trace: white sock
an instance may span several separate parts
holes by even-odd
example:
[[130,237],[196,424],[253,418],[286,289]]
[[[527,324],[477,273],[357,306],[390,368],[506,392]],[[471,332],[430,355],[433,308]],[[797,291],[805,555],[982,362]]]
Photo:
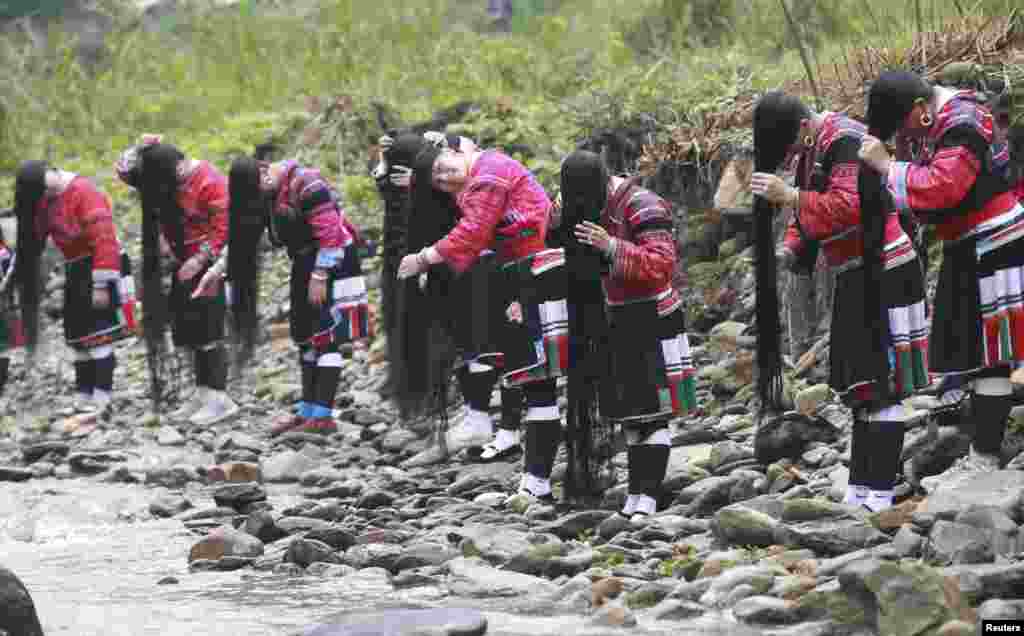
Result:
[[493,427],[491,418],[489,413],[469,408],[465,421],[465,427],[471,432],[489,435],[493,435]]
[[542,497],[551,493],[550,480],[534,476],[527,472],[524,476],[524,485],[526,490],[535,497]]
[[865,486],[849,484],[847,487],[843,503],[848,505],[859,506],[864,504],[870,493],[869,489]]
[[629,494],[625,502],[624,506],[622,510],[622,514],[626,516],[631,516],[636,511],[637,505],[637,501],[640,495],[633,494]]
[[877,512],[892,507],[893,491],[879,491],[871,490],[864,504],[873,511]]
[[100,408],[104,408],[110,403],[112,398],[111,393],[99,388],[94,388],[92,395],[92,399]]
[[656,512],[657,504],[655,499],[646,495],[637,495],[635,513],[646,515],[652,515]]

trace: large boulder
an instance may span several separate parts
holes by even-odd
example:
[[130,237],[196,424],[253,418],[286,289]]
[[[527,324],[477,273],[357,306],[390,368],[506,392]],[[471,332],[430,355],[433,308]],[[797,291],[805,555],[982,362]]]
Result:
[[39,621],[33,601],[27,588],[17,576],[9,570],[0,566],[0,633],[4,633],[10,636],[43,636],[43,631]]

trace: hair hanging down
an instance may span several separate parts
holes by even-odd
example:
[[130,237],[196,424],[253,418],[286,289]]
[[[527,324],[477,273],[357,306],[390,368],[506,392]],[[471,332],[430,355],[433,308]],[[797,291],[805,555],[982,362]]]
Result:
[[231,305],[232,334],[237,348],[235,361],[239,368],[249,361],[255,348],[258,335],[259,319],[258,307],[260,274],[260,241],[267,222],[267,202],[260,188],[260,172],[258,160],[243,156],[232,163],[229,174],[229,225],[227,277],[231,282],[232,297],[229,301]]
[[42,161],[26,161],[20,166],[16,176],[15,197],[15,213],[17,221],[17,256],[15,262],[15,276],[25,333],[27,350],[32,353],[38,343],[39,327],[39,308],[42,283],[40,259],[43,247],[36,217],[36,210],[46,191],[45,176],[48,165]]
[[155,144],[144,148],[139,153],[139,172],[137,186],[141,196],[143,216],[142,222],[143,262],[142,272],[143,334],[147,350],[147,360],[151,375],[151,386],[154,408],[158,410],[163,398],[164,378],[160,377],[161,362],[164,346],[164,336],[169,317],[168,299],[164,291],[162,264],[159,242],[162,223],[170,229],[171,247],[180,259],[184,252],[183,211],[177,203],[177,164],[184,156],[173,145]]
[[[445,396],[456,354],[456,350],[450,330],[453,313],[456,309],[450,293],[454,276],[450,268],[443,264],[433,266],[429,271],[426,289],[421,289],[417,277],[396,281],[394,331],[396,337],[391,349],[392,398],[406,418],[422,414],[431,406],[431,400],[440,392]],[[412,188],[405,209],[406,229],[401,254],[415,253],[443,237],[455,226],[458,210],[453,197],[432,187],[431,180],[433,165],[441,151],[427,144],[417,156],[413,164]]]
[[885,71],[872,84],[869,91],[867,106],[870,134],[884,141],[889,139],[899,130],[919,99],[927,100],[931,97],[932,89],[928,82],[916,74],[906,71]]
[[562,233],[569,284],[567,293],[570,369],[568,380],[567,440],[568,468],[565,483],[566,498],[584,498],[595,495],[599,490],[598,482],[606,448],[604,437],[611,432],[599,430],[602,424],[598,411],[599,382],[607,370],[607,320],[605,315],[601,275],[605,267],[601,254],[594,247],[579,243],[573,231],[576,225],[585,221],[598,223],[607,204],[609,175],[605,163],[597,153],[578,149],[565,159],[561,168]]
[[[776,210],[767,199],[756,195],[754,199],[755,245],[756,255],[756,305],[758,385],[762,417],[768,410],[781,411],[783,390],[781,351],[781,324],[779,309],[773,223]],[[755,170],[759,172],[774,173],[784,161],[789,146],[796,140],[801,119],[809,115],[809,111],[794,97],[778,92],[769,92],[758,101],[754,113]]]

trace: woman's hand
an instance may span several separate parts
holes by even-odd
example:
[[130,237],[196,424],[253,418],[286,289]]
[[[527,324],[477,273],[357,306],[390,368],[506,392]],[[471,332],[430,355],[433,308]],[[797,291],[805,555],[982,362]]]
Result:
[[882,175],[887,175],[888,173],[891,161],[891,156],[887,148],[883,142],[877,138],[870,135],[865,135],[862,139],[861,146],[858,153],[858,157]]
[[185,261],[185,262],[179,269],[177,274],[179,281],[185,282],[194,278],[202,269],[206,262],[205,257],[200,254],[196,254]]
[[518,301],[515,301],[510,304],[506,310],[507,319],[511,322],[522,323],[523,319],[522,306]]
[[428,264],[420,253],[406,255],[401,261],[397,273],[397,279],[402,280],[417,275],[424,271],[428,268]]
[[751,177],[750,187],[753,194],[764,198],[773,204],[778,205],[795,206],[799,200],[799,191],[795,188],[789,186],[779,177],[773,174],[768,173],[754,172]]
[[395,186],[401,188],[409,188],[411,183],[412,169],[405,166],[397,165],[391,167],[392,173],[389,181]]
[[201,297],[208,297],[216,295],[223,277],[221,273],[214,268],[210,268],[202,277],[191,297],[193,299]]
[[92,294],[92,305],[94,309],[105,309],[109,307],[111,303],[111,298],[109,289],[105,287],[94,287]]
[[315,307],[320,307],[326,302],[327,294],[327,273],[323,270],[314,270],[309,281],[308,292],[308,299],[311,305]]
[[611,248],[611,238],[607,232],[602,226],[585,220],[584,222],[576,225],[574,229],[577,240],[581,243],[592,246],[605,254],[610,254]]

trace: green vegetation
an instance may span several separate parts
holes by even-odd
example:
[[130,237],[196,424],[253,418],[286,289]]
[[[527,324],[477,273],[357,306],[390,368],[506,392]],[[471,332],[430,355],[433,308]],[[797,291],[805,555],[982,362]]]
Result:
[[[210,159],[224,169],[234,155],[251,152],[254,144],[276,139],[288,153],[320,166],[341,185],[350,211],[363,225],[379,225],[375,190],[365,171],[372,143],[382,132],[373,103],[383,103],[408,123],[427,119],[432,112],[467,99],[481,106],[462,121],[458,129],[492,145],[522,144],[532,151],[525,158],[547,186],[554,186],[559,159],[586,133],[604,126],[654,121],[656,136],[667,138],[677,126],[702,126],[708,113],[728,111],[736,96],[802,77],[803,69],[777,0],[563,0],[517,12],[512,35],[490,34],[483,0],[400,0],[372,3],[343,0],[297,3],[247,1],[227,9],[199,10],[152,33],[138,28],[137,11],[112,0],[101,3],[120,28],[108,38],[108,53],[93,70],[82,67],[74,54],[74,43],[55,25],[39,50],[18,30],[0,38],[0,192],[1,204],[10,202],[11,174],[20,159],[38,156],[93,177],[121,204],[131,201],[128,189],[114,184],[110,168],[118,153],[144,132],[162,132],[192,155]],[[1015,0],[985,0],[964,3],[928,0],[901,5],[879,0],[786,0],[816,63],[826,67],[862,45],[906,46],[917,27],[935,30],[963,4],[966,11],[1008,14]],[[23,3],[0,3],[0,14],[25,15]],[[121,222],[137,220],[128,212]]]

